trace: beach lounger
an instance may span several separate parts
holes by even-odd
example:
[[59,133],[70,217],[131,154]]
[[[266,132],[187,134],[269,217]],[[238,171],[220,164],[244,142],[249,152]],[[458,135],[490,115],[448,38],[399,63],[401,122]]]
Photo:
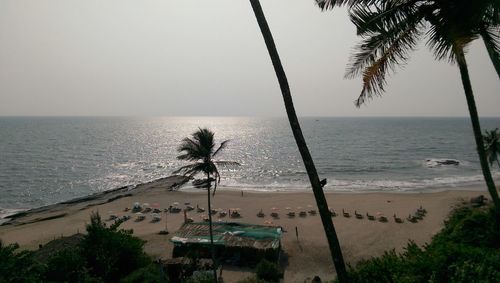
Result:
[[359,213],[355,210],[354,214],[355,212],[355,217],[358,219],[363,219],[363,215]]
[[262,208],[259,212],[258,214],[257,212],[257,217],[261,218],[265,217],[265,213],[264,215]]

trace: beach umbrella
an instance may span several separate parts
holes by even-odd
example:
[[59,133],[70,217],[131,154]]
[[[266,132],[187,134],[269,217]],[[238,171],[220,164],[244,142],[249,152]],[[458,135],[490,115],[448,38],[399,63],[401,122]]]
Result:
[[291,210],[291,207],[287,207],[284,209],[288,210]]
[[144,208],[145,207],[150,206],[150,204],[148,203],[143,203]]
[[179,204],[179,202],[175,202],[174,201],[173,206],[178,206]]
[[274,207],[273,207],[270,209],[274,211],[278,210],[278,208]]
[[140,203],[138,202],[134,202],[133,207],[135,208],[139,208],[140,207]]
[[143,214],[142,212],[138,212],[136,213],[135,214],[135,215],[140,216],[144,215]]

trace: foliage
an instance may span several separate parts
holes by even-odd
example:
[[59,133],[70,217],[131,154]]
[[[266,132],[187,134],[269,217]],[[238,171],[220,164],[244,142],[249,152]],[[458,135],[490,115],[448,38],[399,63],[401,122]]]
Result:
[[238,282],[239,283],[270,283],[270,282],[259,278],[255,276],[252,276]]
[[81,251],[91,274],[96,277],[102,278],[106,282],[117,282],[134,270],[144,267],[150,263],[150,259],[144,254],[143,249],[144,241],[131,235],[129,231],[117,230],[116,224],[108,229],[97,213],[91,215],[91,222],[87,226],[87,234],[81,244]]
[[436,235],[428,245],[419,248],[413,241],[408,244],[403,253],[399,254],[393,250],[387,252],[382,256],[361,262],[354,268],[350,268],[349,274],[351,282],[494,282],[500,282],[500,224],[496,219],[493,210],[484,210],[465,207],[453,212],[442,231]]
[[185,283],[217,283],[217,282],[214,278],[211,272],[207,271],[196,271],[198,272],[194,272],[192,276],[185,281]]
[[19,248],[18,244],[5,245],[0,239],[0,282],[10,283],[11,282],[40,282],[40,266],[35,263],[32,257],[32,252],[26,251],[15,251]]
[[71,249],[69,248],[58,252],[50,257],[47,264],[44,274],[44,278],[48,281],[55,282],[73,282],[77,283],[82,282],[86,282],[90,281],[91,276],[89,275],[85,260],[82,255],[80,250],[76,248]]
[[131,235],[131,231],[118,230],[118,224],[107,227],[98,214],[92,214],[90,224],[87,225],[87,233],[82,240],[73,245],[58,251],[49,256],[45,264],[35,259],[34,252],[24,251],[16,252],[19,246],[15,244],[5,246],[0,242],[0,282],[71,282],[80,283],[121,282],[129,283],[140,282],[168,282],[160,270],[142,250],[144,241]]
[[483,138],[485,145],[485,149],[488,160],[490,164],[490,166],[494,164],[496,162],[499,167],[500,167],[500,162],[498,158],[498,155],[500,155],[500,133],[498,127],[494,130],[489,131],[487,130],[483,136]]
[[223,166],[238,165],[240,163],[229,161],[218,161],[214,160],[222,150],[226,147],[229,140],[222,141],[218,148],[216,148],[214,138],[215,134],[211,130],[204,128],[193,133],[191,137],[184,138],[178,148],[180,155],[176,157],[180,160],[192,161],[193,163],[181,167],[173,173],[180,173],[185,176],[192,177],[199,173],[203,173],[207,175],[207,183],[210,179],[210,175],[215,176],[214,189],[214,195],[218,184],[220,181],[220,174],[217,167],[219,165]]
[[120,281],[122,283],[166,283],[170,282],[165,278],[160,270],[160,267],[155,264],[151,264],[147,266],[136,270]]
[[281,272],[277,264],[271,262],[264,259],[257,264],[256,269],[257,277],[260,279],[271,282],[279,282],[279,281],[282,276]]
[[427,45],[432,51],[437,59],[452,62],[460,61],[459,51],[464,49],[468,44],[481,36],[498,73],[498,65],[500,54],[498,31],[499,25],[499,6],[496,0],[471,1],[467,0],[458,0],[452,1],[440,0],[316,0],[321,9],[331,9],[337,6],[348,5],[351,21],[356,25],[358,35],[364,39],[356,46],[346,73],[346,77],[351,78],[361,76],[363,80],[363,89],[355,104],[359,106],[374,95],[382,95],[386,84],[385,77],[399,65],[406,63],[409,58],[409,53],[417,48],[417,44],[422,37],[427,37]]

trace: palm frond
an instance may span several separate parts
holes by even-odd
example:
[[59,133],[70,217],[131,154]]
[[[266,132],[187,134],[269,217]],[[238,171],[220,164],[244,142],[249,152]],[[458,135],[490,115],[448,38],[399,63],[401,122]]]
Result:
[[330,10],[337,6],[338,7],[346,5],[346,6],[351,7],[355,6],[356,5],[362,5],[369,6],[379,1],[377,0],[315,0],[317,5],[319,6],[321,10]]
[[231,140],[226,140],[222,142],[217,150],[215,150],[215,151],[212,155],[212,157],[216,157],[220,151],[222,151],[227,145],[227,143]]
[[203,128],[199,128],[199,130],[192,134],[194,141],[195,139],[200,146],[200,151],[204,153],[202,154],[207,157],[212,154],[213,148],[215,147],[214,140],[214,132],[210,131],[209,129]]
[[[408,53],[415,49],[418,40],[422,34],[423,22],[424,15],[418,13],[395,16],[390,13],[386,13],[387,19],[387,23],[384,16],[379,16],[386,11],[379,8],[375,13],[371,10],[360,7],[356,7],[351,12],[352,19],[363,28],[366,34],[364,40],[354,48],[358,51],[352,55],[344,77],[348,78],[353,78],[362,74],[363,82],[363,88],[358,98],[355,102],[355,106],[359,107],[374,95],[382,95],[386,84],[386,76],[389,71],[394,71],[397,65],[406,63],[409,58]],[[370,27],[364,27],[364,25],[373,25]],[[388,10],[393,7],[387,6]]]
[[490,58],[500,79],[500,26],[492,27],[481,27],[479,32],[482,38],[485,45]]
[[242,165],[238,162],[234,161],[229,161],[217,160],[219,161],[215,161],[213,162],[217,165],[224,166],[240,166]]
[[205,172],[207,167],[207,164],[203,162],[197,162],[195,163],[189,164],[181,167],[173,172],[175,174],[180,174],[184,176],[192,176],[202,172]]
[[212,196],[216,196],[215,195],[217,189],[217,186],[220,182],[221,176],[220,178],[220,174],[216,166],[214,166],[213,169],[213,174],[215,178],[214,187],[214,189],[212,193]]
[[190,138],[184,138],[181,142],[181,143],[177,150],[182,153],[181,155],[177,156],[177,159],[182,160],[194,161],[196,160],[203,159],[204,157],[204,153],[199,144],[198,141],[194,140]]

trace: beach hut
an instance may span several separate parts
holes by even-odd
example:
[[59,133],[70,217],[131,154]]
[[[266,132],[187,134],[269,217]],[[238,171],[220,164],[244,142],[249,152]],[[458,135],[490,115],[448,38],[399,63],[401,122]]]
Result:
[[[217,257],[236,265],[253,265],[259,262],[263,258],[273,261],[277,261],[280,255],[282,230],[281,227],[256,225],[250,224],[228,222],[230,223],[213,223],[213,235],[215,248]],[[173,236],[170,241],[174,243],[173,257],[183,257],[194,251],[202,258],[210,258],[210,247],[209,224],[204,222],[198,222],[196,223],[185,223]]]

